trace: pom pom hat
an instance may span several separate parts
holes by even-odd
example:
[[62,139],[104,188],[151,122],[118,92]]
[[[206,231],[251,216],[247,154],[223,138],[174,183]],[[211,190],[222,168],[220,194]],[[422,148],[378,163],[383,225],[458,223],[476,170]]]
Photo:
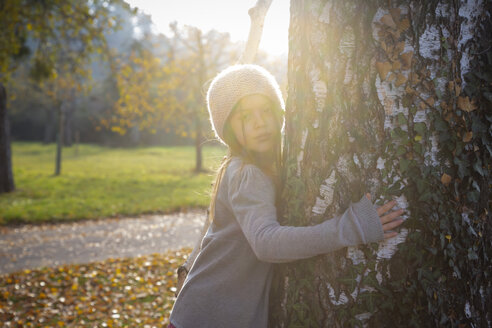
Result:
[[[223,137],[224,124],[235,106],[243,97],[254,94],[261,94],[266,96],[273,101],[274,105],[283,113],[284,109],[284,103],[279,86],[272,74],[262,67],[257,65],[248,64],[242,65],[234,65],[229,67],[221,72],[213,79],[207,93],[207,104],[210,116],[211,123],[217,137],[225,144]],[[283,126],[283,121],[280,125]]]

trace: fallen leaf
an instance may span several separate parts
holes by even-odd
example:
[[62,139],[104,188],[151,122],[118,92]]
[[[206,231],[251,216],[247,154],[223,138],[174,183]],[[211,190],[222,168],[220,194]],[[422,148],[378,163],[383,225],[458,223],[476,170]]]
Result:
[[451,182],[452,178],[451,176],[445,173],[444,173],[441,178],[441,182],[446,186]]

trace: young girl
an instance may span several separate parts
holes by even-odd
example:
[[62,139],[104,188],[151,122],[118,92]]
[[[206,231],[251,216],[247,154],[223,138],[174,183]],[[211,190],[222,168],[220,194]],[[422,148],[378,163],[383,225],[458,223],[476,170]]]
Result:
[[272,276],[272,263],[294,261],[337,250],[344,247],[374,242],[395,236],[397,232],[386,232],[400,225],[402,220],[393,220],[404,211],[394,211],[384,216],[380,216],[395,206],[395,202],[389,202],[378,209],[370,202],[369,195],[354,203],[341,215],[314,226],[300,227],[281,226],[277,221],[276,208],[276,195],[280,162],[284,104],[278,84],[269,72],[257,65],[235,65],[219,73],[212,82],[208,91],[207,99],[211,122],[218,138],[228,146],[228,154],[219,171],[213,191],[210,211],[211,225],[202,241],[202,247],[178,295],[171,314],[169,327],[183,328],[200,327],[267,327],[269,292]]

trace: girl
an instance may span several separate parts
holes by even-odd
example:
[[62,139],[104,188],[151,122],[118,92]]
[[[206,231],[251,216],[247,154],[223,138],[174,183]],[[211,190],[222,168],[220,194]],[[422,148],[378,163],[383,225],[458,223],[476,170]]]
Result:
[[183,328],[198,327],[267,327],[269,292],[272,276],[272,263],[298,260],[333,251],[348,246],[374,242],[395,236],[397,232],[386,232],[400,225],[404,220],[393,220],[404,211],[394,211],[384,216],[380,216],[395,206],[395,202],[390,202],[376,210],[368,195],[349,207],[343,214],[315,226],[297,227],[279,226],[276,215],[276,191],[279,185],[279,179],[284,103],[277,83],[272,75],[258,65],[234,65],[223,71],[214,78],[207,93],[207,100],[210,119],[217,137],[228,146],[228,154],[220,168],[213,189],[210,212],[211,225],[202,241],[202,247],[178,295],[171,314],[169,327]]

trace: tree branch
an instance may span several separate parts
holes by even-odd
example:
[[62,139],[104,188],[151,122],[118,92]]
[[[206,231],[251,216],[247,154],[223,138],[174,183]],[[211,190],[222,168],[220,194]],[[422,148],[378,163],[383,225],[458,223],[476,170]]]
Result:
[[247,42],[243,53],[240,58],[238,62],[239,64],[252,63],[255,58],[261,38],[263,30],[264,20],[268,10],[271,4],[272,0],[258,0],[255,6],[249,9],[248,13],[249,13],[251,21],[250,29]]

